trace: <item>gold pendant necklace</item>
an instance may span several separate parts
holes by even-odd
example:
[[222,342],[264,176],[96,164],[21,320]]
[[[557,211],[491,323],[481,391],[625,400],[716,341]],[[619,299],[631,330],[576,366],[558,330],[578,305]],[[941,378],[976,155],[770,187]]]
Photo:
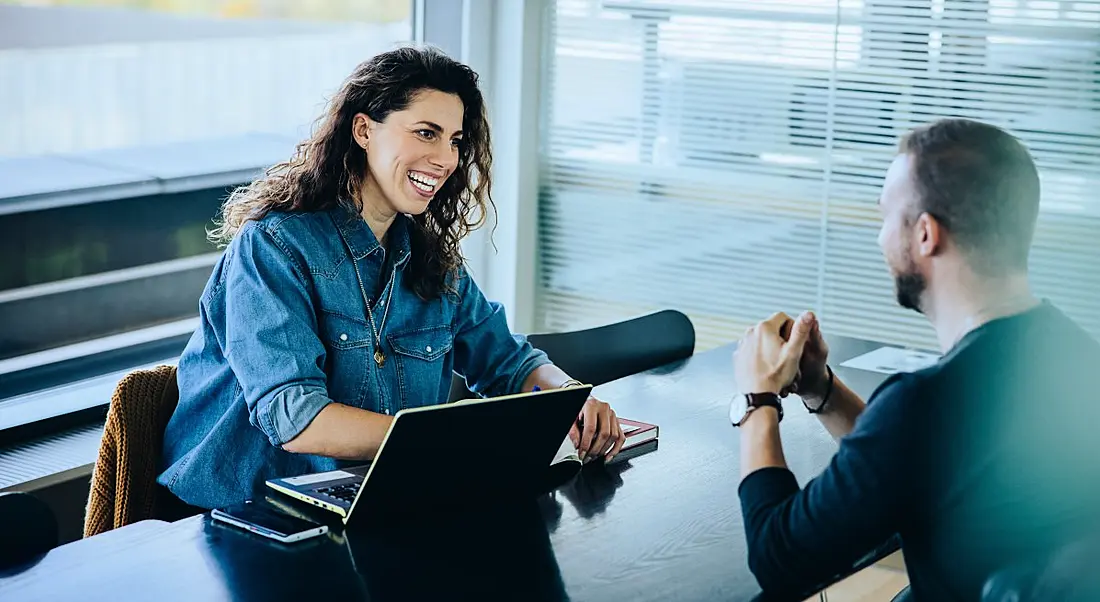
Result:
[[396,269],[394,267],[394,272],[387,286],[386,304],[382,321],[381,328],[376,328],[373,316],[373,309],[367,302],[367,312],[375,339],[374,360],[379,368],[383,367],[386,360],[386,357],[381,347],[381,334],[384,329],[393,292]]
[[[353,254],[352,266],[354,270],[371,327],[374,338],[374,349],[373,358],[379,369],[385,365],[386,357],[381,347],[381,334],[384,329],[395,284],[397,265],[393,266],[390,279],[387,285],[386,303],[381,325],[381,328],[376,327],[372,308],[368,298],[361,274]],[[349,254],[352,251],[348,247]]]
[[382,368],[386,362],[386,357],[381,347],[381,334],[384,330],[392,298],[393,290],[395,286],[396,266],[393,267],[390,280],[387,284],[385,308],[382,320],[381,327],[376,326],[373,314],[373,310],[378,306],[372,308],[368,298],[366,292],[358,267],[353,260],[352,263],[358,282],[374,338],[374,349],[373,358],[378,367]]

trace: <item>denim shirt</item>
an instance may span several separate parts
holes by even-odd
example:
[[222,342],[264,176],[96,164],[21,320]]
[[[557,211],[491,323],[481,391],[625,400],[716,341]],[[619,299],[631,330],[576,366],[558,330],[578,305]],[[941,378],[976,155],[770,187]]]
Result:
[[[212,508],[262,496],[268,479],[336,469],[362,463],[288,452],[280,447],[297,436],[327,404],[334,402],[391,415],[400,409],[446,403],[453,371],[465,377],[470,390],[490,397],[518,392],[533,369],[550,361],[521,337],[510,334],[502,306],[488,301],[464,269],[449,280],[452,291],[432,300],[422,300],[408,285],[405,271],[411,252],[407,218],[399,214],[389,230],[391,259],[360,215],[341,209],[313,212],[273,213],[244,225],[214,268],[200,300],[200,324],[183,352],[178,365],[179,404],[166,429],[158,481],[189,505]],[[380,367],[375,360],[376,343],[364,297],[370,300],[384,361]]]

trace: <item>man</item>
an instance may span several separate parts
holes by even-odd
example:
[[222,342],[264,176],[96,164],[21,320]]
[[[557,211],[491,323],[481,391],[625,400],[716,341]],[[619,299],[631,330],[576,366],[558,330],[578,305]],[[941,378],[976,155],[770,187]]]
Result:
[[[748,330],[735,355],[735,374],[741,393],[731,408],[731,420],[740,427],[742,480],[739,490],[748,542],[750,566],[765,592],[782,597],[796,596],[842,572],[895,534],[900,534],[914,600],[978,602],[987,579],[997,570],[1051,554],[1062,544],[1091,531],[1100,505],[1100,345],[1056,308],[1033,297],[1028,284],[1028,255],[1039,208],[1040,188],[1036,167],[1024,146],[1002,130],[971,121],[945,119],[908,134],[889,169],[879,203],[884,220],[878,240],[895,281],[898,303],[925,315],[935,328],[944,356],[934,367],[888,378],[866,404],[836,377],[827,365],[828,350],[814,316],[807,312],[794,321],[781,313]],[[784,462],[778,427],[778,397],[794,390],[841,444],[829,467],[802,490]]]

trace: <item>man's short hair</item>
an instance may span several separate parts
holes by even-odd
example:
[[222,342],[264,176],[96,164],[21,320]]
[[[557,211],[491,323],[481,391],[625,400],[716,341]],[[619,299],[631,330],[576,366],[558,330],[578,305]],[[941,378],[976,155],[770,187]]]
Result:
[[984,123],[960,119],[944,119],[916,129],[902,139],[899,151],[910,156],[912,163],[912,176],[920,199],[912,218],[927,212],[943,225],[969,260],[973,269],[984,275],[1002,275],[1009,272],[1026,270],[1040,202],[1040,184],[1037,169],[1026,147],[1006,131]]

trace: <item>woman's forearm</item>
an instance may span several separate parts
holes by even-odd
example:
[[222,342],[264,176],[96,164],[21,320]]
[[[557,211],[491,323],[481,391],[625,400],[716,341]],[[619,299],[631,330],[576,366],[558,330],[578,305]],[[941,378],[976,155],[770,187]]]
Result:
[[525,380],[523,384],[523,391],[531,391],[536,385],[543,390],[560,388],[560,386],[570,380],[569,375],[553,364],[544,364],[531,372]]
[[293,453],[317,455],[341,459],[370,461],[374,458],[393,420],[392,416],[372,412],[337,403],[330,403],[317,414],[307,428],[290,441],[284,444],[282,448]]

